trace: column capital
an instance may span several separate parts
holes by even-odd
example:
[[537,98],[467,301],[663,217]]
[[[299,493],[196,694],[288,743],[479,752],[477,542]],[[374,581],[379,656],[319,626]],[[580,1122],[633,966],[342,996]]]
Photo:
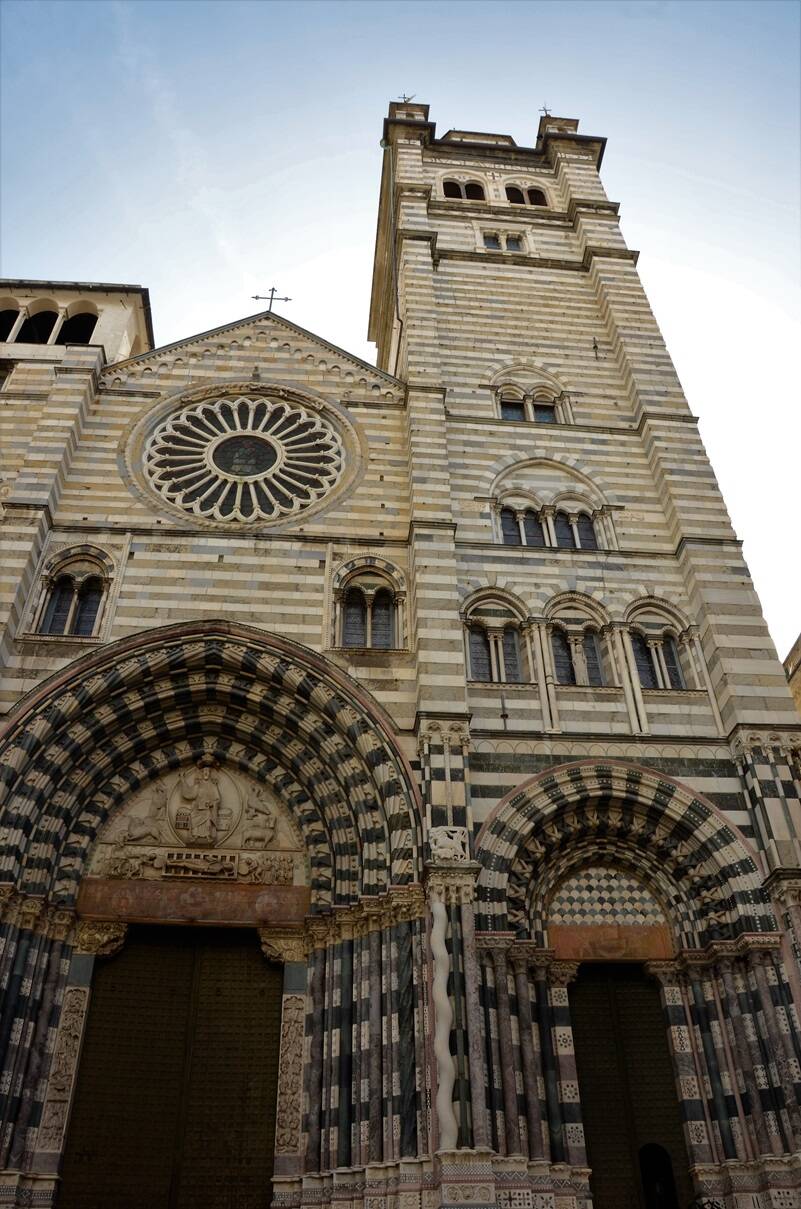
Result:
[[276,928],[265,926],[258,929],[262,953],[266,959],[281,961],[287,963],[306,962],[307,944],[302,928]]
[[94,920],[81,920],[77,926],[74,945],[75,951],[99,957],[107,957],[115,955],[123,946],[127,932],[127,924],[116,921]]
[[580,963],[556,960],[548,966],[548,978],[551,985],[555,987],[566,987],[576,978]]

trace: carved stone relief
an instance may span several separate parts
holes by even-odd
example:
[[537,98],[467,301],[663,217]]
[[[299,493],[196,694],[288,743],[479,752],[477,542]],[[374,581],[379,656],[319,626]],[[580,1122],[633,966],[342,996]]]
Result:
[[75,1078],[90,990],[85,987],[69,987],[65,990],[59,1029],[52,1060],[47,1090],[37,1142],[38,1151],[60,1152]]
[[288,995],[283,998],[277,1097],[275,1148],[276,1154],[293,1154],[299,1152],[301,1143],[301,1125],[304,1017],[304,997],[300,995]]
[[297,827],[277,799],[266,788],[236,772],[224,768],[209,754],[153,782],[110,820],[100,835],[89,866],[89,876],[116,879],[173,880],[194,881],[208,879],[218,882],[283,885],[304,884],[308,881],[304,846]]
[[469,858],[469,845],[467,829],[462,827],[446,826],[432,827],[429,833],[432,859],[437,862],[467,862]]

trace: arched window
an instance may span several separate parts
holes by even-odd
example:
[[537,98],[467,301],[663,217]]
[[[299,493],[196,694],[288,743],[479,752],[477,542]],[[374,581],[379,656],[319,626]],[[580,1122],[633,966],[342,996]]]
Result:
[[553,628],[551,636],[555,678],[557,683],[563,685],[575,685],[577,681],[568,634],[559,626]]
[[547,200],[543,191],[535,188],[529,188],[526,192],[527,199],[529,204],[535,206],[547,206]]
[[631,639],[635,661],[641,685],[647,689],[654,689],[658,687],[658,683],[655,666],[649,645],[644,636],[638,630],[631,633]]
[[0,342],[6,342],[19,315],[18,309],[9,309],[0,310]]
[[45,635],[56,636],[95,637],[105,589],[104,581],[99,575],[87,574],[80,575],[77,570],[73,572],[68,570],[53,580],[45,601],[38,630]]
[[505,186],[506,197],[509,202],[513,204],[525,204],[525,198],[521,189],[515,186]]
[[546,544],[542,523],[536,513],[531,510],[526,510],[524,517],[524,532],[526,545],[533,547],[544,547]]
[[344,603],[343,620],[343,647],[365,647],[367,643],[367,610],[366,601],[363,593],[360,589],[353,587],[346,592]]
[[16,337],[16,343],[46,344],[58,318],[57,311],[43,310],[33,315],[28,316],[23,323]]
[[443,182],[443,193],[446,198],[454,198],[461,199],[463,195],[462,191],[462,187],[458,182],[451,180],[447,180]]
[[97,316],[90,312],[82,312],[71,316],[64,321],[56,339],[56,344],[60,345],[73,344],[89,344],[97,323]]
[[482,185],[474,182],[470,182],[465,185],[465,198],[469,200],[476,200],[485,201],[485,194]]
[[581,513],[578,517],[576,526],[579,539],[580,548],[588,550],[598,550],[598,542],[593,522],[591,517],[585,513]]
[[500,513],[503,544],[510,545],[522,545],[519,526],[515,512],[510,508],[502,508]]
[[518,629],[513,626],[507,626],[504,630],[502,644],[504,667],[504,680],[511,683],[520,683],[522,679]]
[[470,678],[477,681],[492,682],[492,665],[491,660],[489,638],[485,630],[479,626],[472,626],[469,631],[469,646]]
[[583,649],[586,667],[587,680],[588,686],[603,686],[604,682],[600,650],[597,632],[587,629],[583,634]]
[[393,597],[389,590],[382,588],[375,593],[372,606],[371,647],[390,650],[395,645],[394,638],[394,608]]
[[554,527],[556,538],[557,546],[561,548],[575,549],[576,545],[572,526],[566,513],[560,511],[555,514],[554,521]]

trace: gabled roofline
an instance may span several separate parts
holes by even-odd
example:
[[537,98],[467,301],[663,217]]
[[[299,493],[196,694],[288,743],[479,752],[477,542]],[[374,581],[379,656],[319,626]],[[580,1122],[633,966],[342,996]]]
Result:
[[28,279],[0,278],[0,286],[32,288],[38,290],[47,288],[75,290],[81,293],[96,292],[115,293],[138,293],[141,297],[146,330],[151,347],[155,344],[152,322],[152,313],[148,287],[134,284]]
[[112,364],[106,367],[105,373],[125,365],[134,364],[181,347],[229,332],[245,324],[266,320],[274,322],[295,333],[311,339],[338,356],[377,375],[392,384],[401,387],[406,386],[401,380],[326,340],[309,330],[281,316],[274,311],[263,311],[239,319],[219,327],[195,334]]

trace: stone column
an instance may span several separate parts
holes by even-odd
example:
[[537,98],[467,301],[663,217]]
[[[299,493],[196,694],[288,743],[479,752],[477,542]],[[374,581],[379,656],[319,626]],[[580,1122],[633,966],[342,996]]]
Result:
[[529,1157],[534,1160],[541,1160],[545,1158],[539,1090],[539,1065],[533,1044],[533,1031],[534,1023],[532,1014],[531,993],[528,970],[528,958],[513,945],[510,954],[515,979],[521,1056],[526,1112]]
[[562,1116],[565,1158],[572,1166],[586,1167],[586,1150],[581,1111],[568,993],[568,986],[578,973],[578,963],[553,961],[548,968],[549,999],[551,1011],[551,1026],[558,1078],[560,1112]]
[[504,1111],[506,1150],[507,1155],[521,1154],[521,1142],[517,1098],[516,1075],[512,1034],[511,1014],[508,987],[508,972],[506,952],[508,942],[498,941],[492,945],[491,950],[495,974],[495,986]]
[[455,1065],[450,1050],[450,1032],[453,1019],[453,1011],[448,991],[448,983],[451,971],[451,959],[447,941],[448,916],[446,903],[447,891],[445,883],[435,877],[429,879],[428,887],[431,924],[430,943],[433,965],[432,992],[434,1022],[433,1045],[437,1086],[435,1100],[436,1114],[437,1150],[456,1150],[458,1135],[458,1124],[453,1105],[453,1094],[455,1082]]
[[114,956],[123,946],[127,930],[125,923],[99,921],[83,921],[78,924],[74,934],[71,960],[62,1002],[58,1028],[49,1069],[36,1142],[35,1170],[56,1176],[60,1165],[68,1118],[74,1092],[91,992],[91,983],[96,959]]
[[278,1078],[277,1083],[274,1174],[278,1178],[283,1176],[298,1177],[302,1174],[302,1124],[303,1054],[306,1008],[307,968],[305,937],[299,929],[274,929],[264,927],[259,929],[262,951],[267,959],[283,963],[283,980]]

